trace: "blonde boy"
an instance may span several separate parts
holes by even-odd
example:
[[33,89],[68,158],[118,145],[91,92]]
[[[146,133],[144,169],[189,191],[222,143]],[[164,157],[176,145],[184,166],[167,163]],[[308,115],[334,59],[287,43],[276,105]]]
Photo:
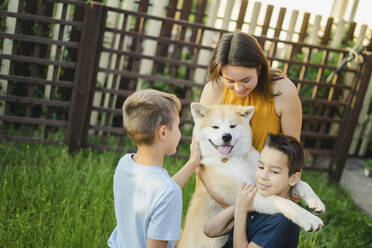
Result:
[[229,238],[223,247],[225,248],[232,247],[237,248],[241,247],[256,248],[292,248],[297,247],[299,234],[299,227],[285,217],[280,213],[271,215],[256,213],[253,208],[253,200],[256,192],[265,197],[276,195],[289,199],[291,198],[290,192],[292,187],[300,180],[302,168],[304,163],[304,154],[302,146],[295,138],[284,135],[269,135],[268,139],[261,153],[255,175],[255,182],[256,186],[248,185],[243,185],[237,196],[235,204],[225,209],[208,221],[204,229],[205,234],[210,237],[215,237],[224,235],[230,232]]
[[174,241],[179,239],[181,227],[182,203],[182,193],[181,189],[198,166],[200,162],[200,152],[198,144],[193,141],[190,147],[190,158],[183,168],[171,178],[163,167],[163,156],[174,154],[181,136],[179,128],[179,113],[181,106],[179,99],[174,95],[149,89],[136,92],[127,98],[123,105],[123,113],[124,127],[132,141],[137,145],[138,151],[134,154],[126,154],[119,160],[114,177],[114,201],[117,224],[108,241],[109,247],[154,247],[174,247]]

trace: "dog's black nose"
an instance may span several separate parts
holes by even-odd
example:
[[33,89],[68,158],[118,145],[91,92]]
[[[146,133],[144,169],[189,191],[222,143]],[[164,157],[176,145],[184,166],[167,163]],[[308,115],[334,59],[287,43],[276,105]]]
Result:
[[227,143],[231,141],[232,137],[230,133],[226,133],[222,135],[222,138],[225,143]]

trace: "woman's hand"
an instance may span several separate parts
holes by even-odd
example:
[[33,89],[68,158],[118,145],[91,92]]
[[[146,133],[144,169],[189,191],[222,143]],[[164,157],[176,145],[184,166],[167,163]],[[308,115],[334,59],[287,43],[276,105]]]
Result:
[[256,186],[252,185],[247,185],[249,184],[244,183],[241,187],[240,191],[237,194],[235,205],[236,206],[235,211],[235,212],[242,213],[246,213],[256,211],[253,207],[253,201],[257,190]]
[[196,174],[205,187],[207,191],[214,201],[215,200],[222,208],[226,208],[230,206],[225,200],[216,193],[213,190],[211,185],[210,185],[208,180],[206,176],[202,165],[195,170],[195,172]]

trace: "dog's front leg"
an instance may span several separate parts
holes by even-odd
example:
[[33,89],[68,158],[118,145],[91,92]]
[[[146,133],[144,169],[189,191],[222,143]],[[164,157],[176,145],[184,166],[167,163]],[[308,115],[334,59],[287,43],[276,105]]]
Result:
[[323,226],[322,220],[308,211],[299,206],[295,203],[289,200],[275,195],[267,197],[262,197],[258,192],[254,199],[253,206],[256,211],[261,213],[272,214],[277,213],[281,213],[296,224],[302,228],[307,231],[315,231],[320,230]]
[[325,206],[309,185],[309,184],[303,181],[299,181],[292,189],[292,193],[302,199],[307,203],[309,208],[314,210],[318,213],[324,213],[325,211]]

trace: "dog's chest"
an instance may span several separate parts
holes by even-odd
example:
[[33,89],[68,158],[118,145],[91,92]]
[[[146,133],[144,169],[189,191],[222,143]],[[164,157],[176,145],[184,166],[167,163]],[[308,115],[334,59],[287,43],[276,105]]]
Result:
[[234,157],[226,160],[225,161],[219,158],[213,158],[203,159],[202,164],[204,164],[207,172],[212,178],[208,177],[209,179],[213,180],[213,177],[217,177],[220,179],[227,179],[220,182],[222,184],[227,180],[231,181],[232,180],[240,184],[243,182],[246,182],[250,184],[254,184],[254,175],[256,167],[254,164],[248,163],[248,161],[242,158],[238,157]]

